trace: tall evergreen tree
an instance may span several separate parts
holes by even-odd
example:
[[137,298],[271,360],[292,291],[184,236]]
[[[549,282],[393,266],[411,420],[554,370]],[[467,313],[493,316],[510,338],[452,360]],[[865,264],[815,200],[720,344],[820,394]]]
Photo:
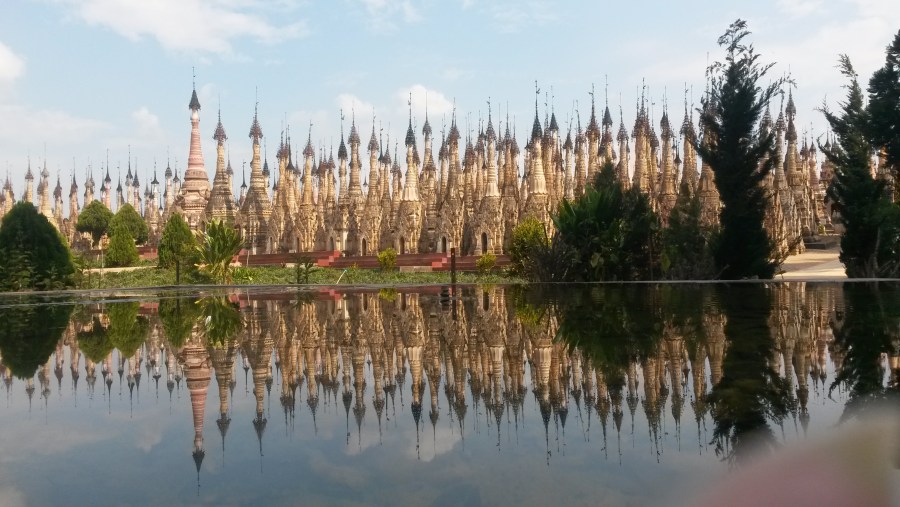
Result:
[[76,224],[76,231],[83,233],[90,233],[92,240],[92,246],[97,247],[101,238],[107,231],[113,216],[112,212],[100,201],[95,200],[87,204],[78,216],[78,220]]
[[118,267],[130,266],[137,262],[139,256],[129,227],[121,223],[114,226],[110,232],[110,239],[107,260],[109,266]]
[[112,230],[118,225],[122,225],[128,228],[136,244],[141,245],[147,242],[149,231],[145,221],[135,209],[134,207],[127,203],[120,207],[112,218],[109,223],[109,229]]
[[187,223],[180,214],[175,213],[167,221],[161,236],[158,252],[158,267],[163,268],[176,267],[176,284],[180,283],[181,269],[187,266],[193,266],[197,257],[197,242]]
[[868,130],[870,139],[876,148],[884,150],[886,163],[888,164],[895,185],[893,191],[895,201],[900,201],[900,32],[899,30],[892,42],[886,49],[886,60],[884,66],[876,71],[870,79],[868,88],[869,100],[867,109],[869,114]]
[[770,278],[774,275],[773,245],[764,228],[766,197],[762,182],[775,166],[775,144],[774,133],[757,135],[759,121],[766,107],[779,90],[780,80],[763,88],[758,85],[772,66],[761,64],[753,46],[743,42],[750,33],[744,20],[734,21],[717,42],[726,50],[725,60],[711,65],[711,87],[708,96],[704,98],[700,121],[706,133],[700,141],[694,141],[697,151],[713,170],[716,184],[722,203],[720,215],[720,231],[712,248],[717,269],[723,279]]
[[44,290],[60,289],[73,285],[74,266],[70,252],[63,238],[48,220],[36,210],[32,204],[25,202],[19,202],[4,216],[0,230],[0,290],[27,290],[31,289]]
[[874,179],[869,167],[873,149],[866,135],[869,115],[864,106],[863,96],[856,73],[847,55],[840,55],[840,71],[849,81],[846,101],[840,103],[840,113],[832,113],[825,104],[822,111],[835,135],[835,141],[830,148],[819,145],[824,154],[835,165],[835,175],[827,194],[834,203],[834,207],[840,214],[845,229],[842,236],[840,258],[846,269],[847,276],[853,278],[896,276],[900,273],[899,228],[896,206],[892,206],[885,194],[885,181]]

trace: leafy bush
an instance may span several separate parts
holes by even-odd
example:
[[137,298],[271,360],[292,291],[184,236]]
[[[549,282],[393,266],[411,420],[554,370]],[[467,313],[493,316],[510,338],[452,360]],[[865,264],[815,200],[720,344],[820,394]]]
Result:
[[197,248],[200,271],[210,277],[212,281],[219,284],[232,282],[232,268],[231,263],[233,258],[240,250],[243,245],[243,241],[233,227],[219,220],[213,220],[207,226],[206,232],[200,236]]
[[484,253],[476,262],[476,268],[479,274],[484,275],[490,273],[494,268],[496,264],[497,259],[495,255],[491,253]]
[[392,248],[388,248],[378,253],[377,258],[381,270],[386,271],[394,270],[397,265],[397,252]]
[[106,258],[107,265],[113,267],[123,267],[130,266],[138,261],[138,253],[129,227],[121,223],[117,223],[111,229],[109,246]]
[[92,246],[97,247],[101,238],[107,231],[113,216],[112,212],[100,201],[94,200],[86,205],[78,216],[76,226],[76,230],[81,233],[90,233],[92,241]]
[[125,226],[129,231],[136,244],[140,245],[144,244],[148,240],[149,232],[146,222],[130,204],[125,204],[120,207],[112,218],[109,223],[109,230],[111,231],[118,226]]
[[[553,242],[561,241],[570,247],[574,263],[570,271],[572,279],[578,281],[611,280],[627,281],[652,279],[659,271],[659,219],[652,209],[649,198],[636,188],[625,190],[616,177],[612,163],[607,163],[601,169],[592,185],[587,187],[583,195],[573,201],[565,200],[560,204],[557,215],[553,217],[558,233]],[[558,255],[569,254],[561,246]],[[546,261],[558,263],[557,259],[551,258]]]
[[180,214],[175,213],[168,219],[162,233],[158,250],[158,266],[162,268],[176,267],[176,284],[180,283],[180,272],[183,267],[193,268],[197,258],[197,241],[189,226]]
[[73,286],[75,270],[71,254],[62,237],[43,215],[39,214],[32,204],[20,201],[4,216],[0,229],[0,290],[52,290]]
[[536,247],[546,247],[549,243],[544,226],[539,220],[529,217],[524,220],[514,227],[511,236],[511,241],[509,249],[510,263],[510,273],[517,275],[524,275],[526,271],[525,267],[530,251]]
[[687,183],[683,183],[678,197],[670,215],[668,226],[662,231],[662,244],[661,270],[665,278],[684,280],[712,279],[716,274],[710,246],[714,231],[701,223],[701,207],[699,197],[696,193],[692,196]]
[[296,260],[295,266],[296,280],[296,284],[304,283],[305,284],[309,283],[309,280],[312,273],[318,269],[318,267],[315,260],[308,257],[301,257]]

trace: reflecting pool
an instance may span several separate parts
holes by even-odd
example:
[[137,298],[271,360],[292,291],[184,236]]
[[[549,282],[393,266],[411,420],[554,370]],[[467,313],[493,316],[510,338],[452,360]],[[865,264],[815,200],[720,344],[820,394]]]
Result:
[[[42,299],[0,298],[0,494],[2,505],[299,505],[685,505],[725,484],[759,459],[823,440],[885,405],[896,405],[900,379],[900,288],[895,284],[749,284],[411,287],[390,289],[255,290],[187,295],[171,293]],[[900,472],[890,467],[887,481],[900,483]]]

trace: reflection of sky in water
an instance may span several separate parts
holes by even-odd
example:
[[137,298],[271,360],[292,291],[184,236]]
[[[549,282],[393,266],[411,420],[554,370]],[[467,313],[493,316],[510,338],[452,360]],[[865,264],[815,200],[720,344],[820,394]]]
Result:
[[[380,426],[373,406],[374,382],[371,363],[366,363],[365,415],[358,429],[352,408],[346,414],[340,390],[321,388],[314,424],[305,384],[297,388],[294,414],[286,416],[279,400],[282,375],[273,367],[273,383],[265,401],[267,423],[261,449],[253,424],[255,412],[252,371],[245,377],[240,354],[235,361],[235,385],[230,405],[231,423],[223,442],[217,426],[219,399],[215,374],[209,382],[203,429],[205,457],[198,477],[191,454],[194,439],[190,398],[184,379],[170,396],[165,385],[165,366],[158,388],[145,370],[132,395],[117,373],[118,355],[114,353],[112,394],[106,392],[98,363],[95,392],[87,390],[83,358],[77,390],[72,388],[69,348],[65,347],[64,377],[58,385],[50,358],[50,392],[44,398],[36,374],[34,395],[29,404],[24,381],[16,378],[0,400],[0,490],[3,505],[179,505],[183,504],[236,505],[259,503],[270,505],[320,504],[341,505],[395,504],[472,505],[550,504],[585,505],[669,504],[700,492],[729,471],[711,446],[713,422],[708,411],[698,423],[694,418],[691,374],[686,375],[685,398],[679,422],[673,417],[670,394],[663,409],[658,436],[654,439],[640,403],[632,416],[625,402],[621,433],[609,418],[605,437],[597,412],[570,393],[565,427],[557,414],[551,415],[546,435],[527,365],[525,371],[526,396],[517,418],[507,405],[499,426],[483,399],[474,402],[467,382],[467,411],[462,428],[451,408],[441,380],[438,419],[432,427],[428,379],[425,375],[422,414],[418,432],[411,410],[411,371],[392,399],[388,395]],[[834,365],[828,357],[825,384],[809,382],[809,435],[822,434],[837,423],[846,400],[840,388],[828,396],[828,386],[834,377]],[[772,429],[780,442],[802,440],[804,430],[792,414]],[[637,393],[644,398],[642,377]]]

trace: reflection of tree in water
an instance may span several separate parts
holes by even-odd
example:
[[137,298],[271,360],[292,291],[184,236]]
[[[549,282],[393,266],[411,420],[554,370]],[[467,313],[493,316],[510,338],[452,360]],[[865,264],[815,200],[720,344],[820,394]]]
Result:
[[109,319],[108,335],[110,340],[116,349],[125,357],[130,357],[134,355],[147,338],[149,334],[149,321],[146,317],[139,315],[140,305],[137,301],[110,303],[107,307],[107,312]]
[[[874,283],[850,283],[843,286],[844,308],[836,308],[835,317],[832,322],[835,349],[843,352],[843,360],[835,378],[830,387],[829,394],[840,386],[847,387],[849,395],[841,421],[861,415],[888,402],[896,403],[900,397],[900,326],[900,287],[894,284]],[[884,381],[885,372],[882,354],[887,355],[891,371],[887,386]]]
[[158,313],[166,337],[171,346],[177,349],[182,347],[189,338],[200,314],[200,309],[195,299],[177,297],[159,300]]
[[780,423],[788,411],[789,383],[774,369],[771,360],[775,344],[768,324],[771,305],[770,288],[757,284],[724,286],[716,293],[725,318],[725,336],[727,340],[727,353],[724,358],[722,379],[713,387],[708,399],[715,424],[714,439],[717,454],[724,455],[729,461],[740,460],[755,445],[774,446],[775,437],[767,419]]
[[29,378],[33,376],[38,367],[46,363],[67,326],[73,309],[72,305],[58,304],[46,306],[29,304],[21,306],[8,306],[0,310],[0,351],[4,364],[14,376],[21,378]]

